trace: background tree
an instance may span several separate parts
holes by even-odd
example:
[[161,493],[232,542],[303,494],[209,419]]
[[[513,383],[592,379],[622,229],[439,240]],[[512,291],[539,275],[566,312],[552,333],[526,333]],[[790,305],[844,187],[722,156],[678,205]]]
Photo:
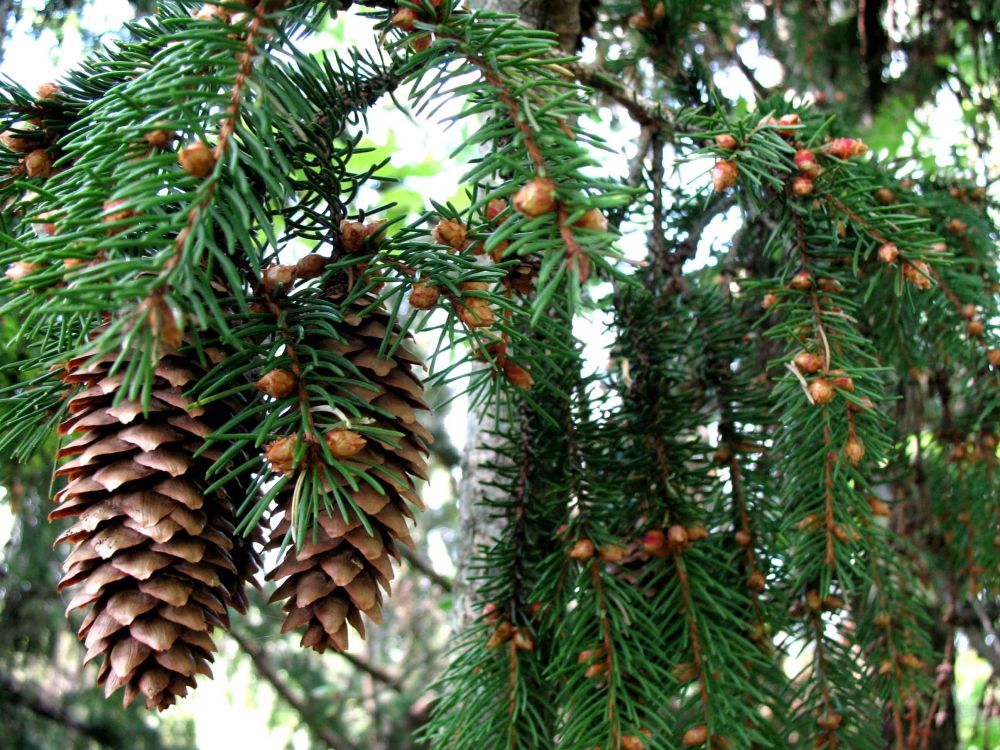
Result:
[[[298,721],[315,747],[826,748],[991,747],[996,741],[994,675],[976,681],[974,654],[997,667],[996,318],[996,6],[874,3],[538,3],[477,8],[376,3],[359,10],[378,43],[309,52],[346,23],[333,4],[163,4],[59,81],[36,92],[5,86],[2,321],[8,330],[1,440],[12,532],[3,557],[3,701],[16,746],[193,746],[191,726],[121,711],[82,686],[94,678],[68,634],[79,629],[104,687],[158,709],[185,695],[216,654],[234,686],[248,667],[274,692],[274,726]],[[466,163],[458,188],[426,196],[404,148],[365,141],[380,117],[405,123],[403,109],[430,133],[443,115],[460,144],[444,166]],[[457,503],[437,499],[459,472],[443,421],[453,398],[470,404],[473,425]],[[460,563],[455,586],[425,561],[435,533]],[[50,543],[59,534],[73,544],[60,599]],[[43,525],[58,431],[57,529]],[[420,486],[432,505],[409,535]],[[250,587],[265,538],[263,596]],[[41,23],[59,23],[75,6],[47,7]],[[231,644],[206,639],[211,626],[232,632]],[[955,684],[978,692],[960,712]],[[348,644],[350,627],[366,633],[365,648]],[[67,631],[59,610],[80,607]],[[447,612],[460,630],[448,644]]]

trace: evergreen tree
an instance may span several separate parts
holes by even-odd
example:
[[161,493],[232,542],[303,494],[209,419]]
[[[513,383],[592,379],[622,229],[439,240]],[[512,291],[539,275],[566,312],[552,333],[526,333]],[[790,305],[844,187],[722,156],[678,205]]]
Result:
[[[167,0],[63,78],[33,94],[10,82],[2,91],[0,309],[7,335],[0,415],[0,453],[35,472],[55,455],[53,520],[69,544],[59,587],[104,691],[163,711],[191,690],[217,653],[212,630],[232,630],[262,674],[279,679],[247,632],[297,632],[305,648],[340,651],[381,624],[401,558],[409,561],[434,439],[423,414],[443,408],[443,391],[469,396],[486,459],[464,477],[463,512],[488,534],[469,534],[455,642],[414,741],[431,747],[635,750],[646,748],[955,748],[956,643],[962,634],[996,665],[1000,549],[997,456],[1000,372],[995,141],[999,10],[994,4],[792,3],[741,6],[728,0],[533,4],[476,8],[440,2],[362,3],[381,50],[310,54],[301,42],[345,10],[336,4],[270,0],[203,5]],[[411,216],[378,204],[388,165],[364,160],[368,111],[385,96],[432,128],[444,107],[465,168],[462,201],[433,201]],[[920,106],[954,90],[967,134],[947,161],[919,151]],[[264,550],[270,599],[283,615],[240,625]],[[770,90],[742,54],[746,38],[787,64],[780,90]],[[629,159],[594,133],[606,106],[637,136]],[[283,693],[327,747],[353,746],[291,690]],[[579,325],[604,318],[609,365],[594,369]],[[989,745],[995,676],[981,700],[982,746]],[[38,497],[18,529],[45,538]],[[754,99],[727,99],[720,89],[742,75]],[[1,617],[16,617],[18,599],[6,591]],[[77,733],[114,746],[96,724]],[[718,242],[707,230],[735,226]],[[30,572],[49,578],[48,558]]]

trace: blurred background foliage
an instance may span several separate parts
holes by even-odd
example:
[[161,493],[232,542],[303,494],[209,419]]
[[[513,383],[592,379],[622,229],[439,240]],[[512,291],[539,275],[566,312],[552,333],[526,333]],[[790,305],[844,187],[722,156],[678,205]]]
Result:
[[[319,655],[299,649],[293,637],[278,637],[280,613],[263,607],[266,591],[254,595],[250,616],[234,621],[235,633],[222,645],[214,682],[205,682],[184,705],[157,717],[136,706],[127,710],[104,698],[76,654],[74,625],[63,617],[63,600],[54,590],[60,573],[52,545],[57,530],[44,521],[51,504],[50,467],[45,461],[0,467],[0,748],[127,748],[134,750],[228,746],[259,748],[406,750],[417,747],[411,733],[426,721],[432,697],[426,689],[446,657],[449,628],[451,559],[458,516],[454,500],[462,456],[449,436],[462,434],[464,403],[458,399],[450,409],[432,412],[435,451],[430,485],[424,493],[428,506],[414,535],[418,548],[404,566],[383,624],[346,654]],[[948,166],[958,178],[996,179],[1000,165],[989,147],[998,130],[1000,96],[997,87],[1000,3],[957,0],[885,1],[775,0],[765,3],[682,2],[689,24],[658,25],[655,32],[637,34],[632,19],[648,5],[634,0],[609,0],[587,7],[597,25],[583,52],[614,73],[641,78],[641,68],[628,63],[648,55],[666,67],[706,66],[726,96],[810,94],[818,107],[859,124],[859,135],[875,149],[924,168]],[[0,5],[0,63],[4,72],[16,79],[63,66],[81,51],[116,38],[122,18],[152,12],[153,3],[109,0],[1,0]],[[357,171],[389,159],[376,203],[393,203],[385,217],[411,216],[424,209],[426,196],[461,207],[467,203],[448,153],[460,134],[431,135],[405,113],[385,102],[369,116],[378,119],[357,155]],[[961,643],[956,700],[963,748],[1000,748],[1000,725],[995,718],[997,645],[988,633],[983,643]],[[319,47],[350,43],[370,25],[338,19],[318,39]],[[636,135],[605,109],[601,132],[625,142]],[[0,387],[16,383],[19,373],[5,361],[0,368]],[[962,137],[944,140],[940,133],[957,121]],[[13,322],[0,319],[0,334],[10,338]],[[639,89],[664,97],[641,81],[629,81]]]

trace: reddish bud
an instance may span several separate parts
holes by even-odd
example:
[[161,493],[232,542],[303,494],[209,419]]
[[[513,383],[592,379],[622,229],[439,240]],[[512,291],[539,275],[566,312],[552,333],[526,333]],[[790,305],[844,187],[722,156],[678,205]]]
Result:
[[488,202],[486,210],[486,219],[491,222],[496,220],[507,208],[507,203],[504,199],[494,198]]
[[397,28],[408,32],[413,31],[415,24],[419,19],[418,14],[413,9],[406,7],[402,7],[391,17],[391,24]]
[[713,189],[717,192],[722,192],[734,186],[738,180],[739,172],[738,166],[735,161],[727,160],[723,160],[717,162],[713,167],[711,173]]
[[593,543],[587,539],[580,539],[572,546],[568,554],[572,558],[581,561],[586,561],[591,559],[595,553],[595,548]]
[[799,170],[806,176],[812,178],[819,174],[820,168],[813,151],[808,149],[802,149],[797,151],[793,158],[795,164]]
[[734,150],[738,148],[738,142],[734,136],[728,133],[726,134],[721,134],[715,137],[716,145],[720,148],[726,150]]

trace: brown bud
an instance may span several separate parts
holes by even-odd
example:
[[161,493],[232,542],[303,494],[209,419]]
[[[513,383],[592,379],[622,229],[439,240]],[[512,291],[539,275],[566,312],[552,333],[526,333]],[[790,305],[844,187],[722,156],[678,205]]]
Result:
[[513,633],[513,627],[509,621],[505,620],[500,622],[486,643],[486,648],[494,648],[508,641]]
[[203,178],[209,175],[215,167],[216,158],[212,150],[206,143],[199,141],[184,146],[178,153],[178,161],[185,172],[194,177]]
[[41,264],[21,261],[17,261],[10,266],[5,272],[5,276],[13,282],[19,281],[28,275],[42,268]]
[[887,517],[891,516],[891,507],[884,501],[878,498],[871,496],[867,498],[873,516],[880,517]]
[[341,244],[347,252],[356,252],[362,247],[368,235],[365,226],[359,222],[342,220],[340,224],[340,234]]
[[329,261],[327,257],[314,253],[305,256],[298,261],[295,266],[295,275],[298,279],[307,280],[321,277]]
[[713,189],[717,192],[722,192],[734,186],[737,182],[739,174],[739,169],[737,163],[731,160],[720,160],[714,165],[711,171]]
[[756,569],[748,578],[747,583],[747,587],[754,592],[762,592],[766,585],[766,579],[763,573]]
[[841,725],[842,721],[842,717],[839,713],[832,711],[827,711],[820,715],[817,720],[817,725],[822,729],[830,731],[838,729]]
[[275,471],[285,474],[292,474],[294,469],[293,463],[297,440],[297,436],[283,437],[269,443],[266,449],[265,457]]
[[408,43],[410,47],[414,52],[418,53],[426,51],[429,47],[432,41],[432,34],[424,33],[412,32],[408,39]]
[[1000,349],[990,349],[987,353],[987,357],[989,364],[995,367],[1000,367]]
[[851,466],[861,466],[861,459],[865,457],[865,446],[856,437],[848,438],[847,442],[844,446],[844,454],[851,463]]
[[11,131],[5,131],[0,137],[0,142],[8,149],[13,152],[24,153],[34,150],[36,143],[33,139],[24,137]]
[[846,605],[844,599],[838,596],[830,595],[822,599],[822,607],[824,611],[837,611],[843,609]]
[[510,360],[505,360],[502,366],[502,370],[504,375],[507,380],[517,387],[527,391],[532,389],[533,383],[533,378],[527,370]]
[[795,176],[791,182],[791,189],[794,195],[798,197],[807,197],[813,192],[814,186],[813,180],[806,176]]
[[822,366],[822,358],[817,354],[806,352],[800,352],[794,359],[795,366],[802,372],[806,374],[813,374],[819,371]]
[[807,291],[813,288],[813,276],[808,272],[797,272],[787,286],[793,289],[801,291]]
[[689,542],[693,542],[709,537],[709,532],[702,526],[694,526],[685,528]]
[[715,137],[716,145],[720,148],[726,150],[734,150],[738,148],[738,143],[736,139],[733,135],[726,133],[728,134],[721,134]]
[[513,642],[516,648],[527,651],[534,651],[535,643],[530,635],[524,628],[514,628]]
[[52,175],[52,163],[50,157],[45,149],[35,149],[29,153],[24,157],[23,162],[28,177],[39,177],[46,178]]
[[279,369],[275,369],[265,374],[257,381],[256,386],[259,390],[275,398],[283,398],[294,392],[297,386],[298,381],[295,375],[287,370]]
[[813,590],[809,590],[806,595],[806,604],[809,609],[813,611],[820,611],[822,607],[822,601],[817,591]]
[[37,99],[42,100],[46,100],[54,98],[60,91],[58,84],[52,82],[48,82],[40,85],[37,90]]
[[280,286],[288,287],[295,279],[295,266],[279,265],[272,264],[265,269],[263,277],[263,281],[264,289],[269,293],[274,291]]
[[680,525],[675,524],[668,529],[667,536],[668,547],[671,551],[675,552],[680,550],[686,546],[688,542],[688,533],[686,528]]
[[492,325],[495,321],[495,316],[487,301],[480,298],[465,298],[456,310],[459,319],[467,326],[471,328],[488,327]]
[[948,231],[954,236],[961,237],[965,235],[968,228],[967,223],[959,219],[955,218],[948,221],[947,226]]
[[160,149],[168,149],[175,137],[175,132],[162,129],[155,130],[146,132],[143,137],[147,144],[153,148]]
[[554,193],[556,186],[552,179],[538,177],[531,180],[521,187],[515,195],[513,201],[514,209],[527,217],[532,218],[546,214],[555,210],[556,204]]
[[574,226],[588,230],[606,232],[608,229],[608,221],[601,210],[593,208],[586,211],[580,219],[575,222]]
[[621,739],[621,750],[644,750],[645,745],[642,739],[636,735],[624,735]]
[[895,667],[891,659],[883,659],[880,663],[878,673],[881,676],[885,676],[892,675],[895,671]]
[[573,544],[568,554],[571,558],[582,561],[586,561],[592,558],[595,553],[595,548],[593,543],[587,539],[581,539]]
[[917,670],[924,670],[928,667],[920,658],[913,654],[901,654],[898,659],[901,665],[907,668]]
[[599,556],[603,561],[611,563],[618,563],[625,559],[627,552],[626,548],[619,545],[612,544],[608,544],[601,547],[599,551]]
[[899,255],[898,247],[893,242],[887,242],[880,246],[878,252],[878,258],[880,262],[887,265],[895,263]]
[[590,665],[584,672],[584,677],[589,679],[592,678],[596,678],[600,676],[606,671],[607,667],[606,662],[599,662]]
[[876,627],[885,629],[890,627],[892,621],[890,615],[884,612],[881,612],[873,618],[873,622]]
[[408,300],[412,308],[419,310],[428,310],[433,308],[437,303],[441,294],[440,288],[435,285],[421,281],[413,284]]
[[[133,209],[122,208],[127,202],[123,199],[104,201],[103,208],[102,222],[110,224],[119,222],[137,215]],[[117,227],[108,231],[115,233],[123,231],[124,227]]]
[[358,454],[367,444],[367,440],[361,435],[351,430],[339,429],[333,429],[324,434],[324,441],[334,458],[349,458]]
[[695,679],[698,673],[695,665],[689,662],[680,662],[673,668],[672,673],[673,677],[681,684],[685,684]]
[[495,602],[489,602],[484,606],[483,613],[484,619],[491,623],[495,623],[498,621],[500,614],[500,610],[498,606]]
[[415,24],[419,19],[418,14],[413,9],[406,7],[402,7],[391,17],[391,24],[397,28],[408,32],[413,31]]
[[961,307],[960,312],[961,317],[966,320],[970,320],[976,317],[977,313],[976,306],[972,304],[966,304]]
[[707,725],[701,724],[690,728],[683,735],[681,741],[683,745],[691,747],[704,745],[708,738],[708,729]]
[[466,226],[456,220],[450,219],[441,219],[432,231],[432,236],[437,243],[450,247],[451,249],[459,251],[464,249],[468,242],[468,235]]
[[928,289],[932,286],[932,282],[930,278],[930,269],[926,262],[918,260],[911,262],[903,262],[902,269],[905,278],[920,289]]
[[891,189],[883,187],[876,190],[874,193],[875,200],[881,205],[889,205],[893,203],[895,199],[894,193]]
[[772,293],[767,293],[764,297],[762,301],[762,307],[766,310],[777,304],[778,300],[777,296]]
[[824,378],[818,378],[808,385],[809,394],[814,404],[819,405],[824,405],[830,403],[837,394],[832,384]]
[[742,530],[737,532],[734,536],[735,541],[738,546],[742,548],[749,548],[752,543],[752,539],[750,533]]
[[981,320],[970,320],[967,324],[967,331],[970,336],[977,338],[982,337],[985,333],[985,326]]

